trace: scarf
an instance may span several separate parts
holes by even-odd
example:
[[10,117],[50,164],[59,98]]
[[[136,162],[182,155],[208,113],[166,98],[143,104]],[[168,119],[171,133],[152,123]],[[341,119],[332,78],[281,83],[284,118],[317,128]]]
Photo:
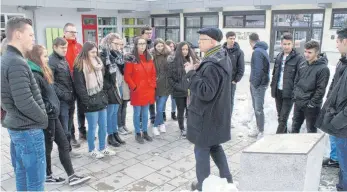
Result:
[[100,59],[98,58],[91,60],[91,64],[93,68],[94,69],[90,69],[88,66],[88,64],[83,61],[83,71],[86,83],[86,88],[89,96],[91,96],[98,93],[99,92],[103,89],[103,75],[102,68],[103,70],[103,65]]
[[117,88],[120,87],[123,81],[123,76],[120,71],[117,65],[124,65],[125,61],[124,62],[123,56],[120,52],[116,51],[111,51],[110,49],[106,49],[106,66],[108,66],[110,74],[111,74],[115,73],[116,75],[115,85]]

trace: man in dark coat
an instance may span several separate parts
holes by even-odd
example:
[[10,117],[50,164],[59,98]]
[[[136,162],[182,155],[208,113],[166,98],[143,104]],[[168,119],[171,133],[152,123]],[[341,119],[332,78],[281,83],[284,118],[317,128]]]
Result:
[[342,56],[336,68],[336,69],[333,81],[331,84],[327,100],[326,100],[316,123],[316,126],[325,132],[333,136],[336,144],[337,160],[339,164],[340,169],[339,178],[339,183],[336,185],[337,191],[347,191],[347,61],[346,57],[347,53],[347,28],[343,28],[337,32],[337,47]]
[[250,44],[254,50],[252,54],[251,61],[250,87],[251,94],[252,98],[252,102],[256,119],[257,128],[250,130],[249,135],[251,137],[256,137],[260,138],[263,137],[264,127],[265,123],[264,106],[265,93],[268,87],[270,78],[269,76],[270,70],[270,61],[269,56],[267,52],[268,46],[266,42],[260,40],[258,34],[252,33],[249,37]]
[[318,42],[314,41],[308,41],[305,45],[305,57],[306,61],[300,65],[295,79],[294,86],[294,102],[295,100],[292,130],[293,133],[299,133],[304,120],[306,120],[306,127],[308,133],[317,133],[317,128],[315,127],[315,123],[321,107],[329,79],[330,73],[328,66],[327,68],[328,61],[325,54],[319,54],[320,46]]
[[287,123],[289,116],[291,110],[293,105],[293,96],[294,82],[296,74],[298,67],[301,63],[305,61],[303,57],[293,48],[293,36],[289,33],[285,33],[281,38],[281,46],[283,50],[282,52],[278,54],[275,60],[275,63],[272,74],[271,90],[271,94],[274,99],[275,97],[276,106],[278,117],[278,123],[277,134],[283,133],[287,133]]
[[[226,36],[227,42],[224,43],[223,48],[227,51],[229,56],[232,63],[232,79],[231,89],[232,93],[231,98],[231,115],[233,112],[234,102],[234,98],[236,89],[236,85],[242,78],[244,74],[244,68],[245,70],[244,61],[244,54],[239,45],[236,41],[235,43],[236,35],[236,33],[232,31],[228,32],[227,32]],[[231,124],[231,128],[234,128],[233,124]]]
[[233,182],[224,151],[220,144],[229,141],[231,137],[230,132],[231,110],[231,105],[224,105],[230,101],[231,93],[231,89],[232,65],[227,53],[219,43],[223,37],[222,32],[216,28],[205,28],[198,31],[200,35],[199,40],[199,44],[200,50],[206,54],[200,64],[194,64],[192,61],[185,64],[186,76],[191,95],[191,100],[188,109],[187,132],[187,139],[195,145],[194,149],[196,161],[196,172],[198,181],[192,184],[192,190],[202,190],[202,183],[210,174],[210,154],[219,169],[221,178],[226,178],[229,183]]

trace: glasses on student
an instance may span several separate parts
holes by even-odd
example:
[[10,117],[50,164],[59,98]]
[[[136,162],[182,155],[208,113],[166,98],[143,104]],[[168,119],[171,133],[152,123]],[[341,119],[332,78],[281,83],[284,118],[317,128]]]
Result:
[[67,32],[75,34],[78,34],[78,32],[74,31],[65,31]]
[[138,43],[138,46],[146,46],[148,44],[144,43]]
[[146,35],[151,35],[153,33],[151,32],[145,32]]
[[118,43],[113,42],[111,43],[117,46],[122,46],[124,44],[120,44]]

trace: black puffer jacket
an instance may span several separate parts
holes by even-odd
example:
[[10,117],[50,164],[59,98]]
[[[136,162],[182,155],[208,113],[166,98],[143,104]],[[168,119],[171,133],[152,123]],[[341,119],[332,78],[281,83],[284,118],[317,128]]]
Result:
[[347,138],[347,61],[346,57],[342,57],[336,69],[333,81],[331,84],[327,99],[320,113],[315,126],[319,128],[323,131],[331,135],[342,138]]
[[327,58],[325,54],[321,54],[318,60],[310,64],[306,61],[301,64],[298,70],[294,85],[294,99],[297,105],[302,106],[310,105],[316,107],[321,107],[323,98],[324,97],[330,74],[329,68],[327,66],[328,62]]
[[35,63],[29,60],[28,63],[34,75],[37,85],[41,92],[42,98],[45,104],[46,111],[49,119],[58,119],[58,118],[60,114],[60,102],[54,90],[53,85],[48,84],[47,80],[43,77],[43,73],[41,68]]
[[91,96],[89,96],[87,91],[85,77],[83,71],[80,71],[78,68],[74,67],[73,73],[74,81],[74,85],[76,88],[77,98],[78,96],[79,101],[81,101],[81,105],[80,106],[82,111],[87,112],[93,112],[102,110],[106,108],[108,104],[108,99],[107,95],[103,90]]
[[7,50],[1,58],[1,107],[6,111],[6,115],[4,121],[5,126],[2,127],[18,130],[25,129],[45,129],[48,125],[48,119],[43,101],[35,79],[28,65],[21,52],[16,48],[8,44]]
[[120,87],[117,88],[116,85],[121,79],[117,80],[116,73],[115,71],[112,71],[112,75],[110,70],[111,66],[109,65],[112,65],[117,68],[122,75],[124,74],[124,65],[125,63],[122,55],[121,54],[111,50],[109,54],[110,64],[107,64],[107,58],[108,54],[106,49],[103,49],[100,55],[100,57],[104,65],[105,72],[104,77],[104,86],[103,88],[105,92],[108,96],[108,103],[111,104],[121,104],[122,102],[122,98],[120,97],[120,93],[119,91]]
[[172,88],[172,96],[175,97],[187,97],[188,95],[187,79],[184,77],[186,74],[184,67],[184,63],[179,63],[175,62],[174,55],[170,55],[168,58],[169,69],[168,76],[168,81]]
[[239,44],[236,42],[235,42],[233,47],[228,49],[227,44],[228,43],[224,43],[223,47],[226,51],[227,50],[229,58],[230,58],[232,65],[232,81],[239,82],[242,78],[244,74],[245,67],[244,58],[244,53],[240,48]]
[[[282,97],[287,99],[291,99],[293,97],[294,83],[295,77],[300,64],[304,62],[305,60],[303,56],[295,50],[293,50],[286,58],[286,60],[283,75],[283,82]],[[277,57],[276,56],[275,63],[272,74],[271,89],[271,96],[275,98],[281,71],[282,71],[282,61],[284,53],[282,52]]]
[[61,57],[61,56],[54,52],[50,55],[49,60],[49,65],[52,71],[54,78],[54,88],[59,100],[67,103],[70,104],[74,103],[75,99],[75,93],[72,79],[71,74],[69,69],[69,65],[66,60],[65,57]]
[[187,131],[187,139],[196,145],[202,147],[208,147],[226,142],[231,139],[230,129],[231,117],[231,105],[227,104],[231,97],[231,83],[232,65],[226,51],[219,46],[217,46],[206,53],[199,67],[196,71],[190,71],[186,76],[190,82],[188,83],[191,95],[191,100],[188,108]]

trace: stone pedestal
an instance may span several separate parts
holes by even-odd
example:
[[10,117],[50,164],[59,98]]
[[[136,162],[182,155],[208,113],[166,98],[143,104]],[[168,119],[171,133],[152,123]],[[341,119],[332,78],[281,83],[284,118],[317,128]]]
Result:
[[279,134],[266,136],[244,150],[241,155],[240,186],[240,190],[247,191],[317,191],[319,187],[322,163],[325,145],[324,134]]

